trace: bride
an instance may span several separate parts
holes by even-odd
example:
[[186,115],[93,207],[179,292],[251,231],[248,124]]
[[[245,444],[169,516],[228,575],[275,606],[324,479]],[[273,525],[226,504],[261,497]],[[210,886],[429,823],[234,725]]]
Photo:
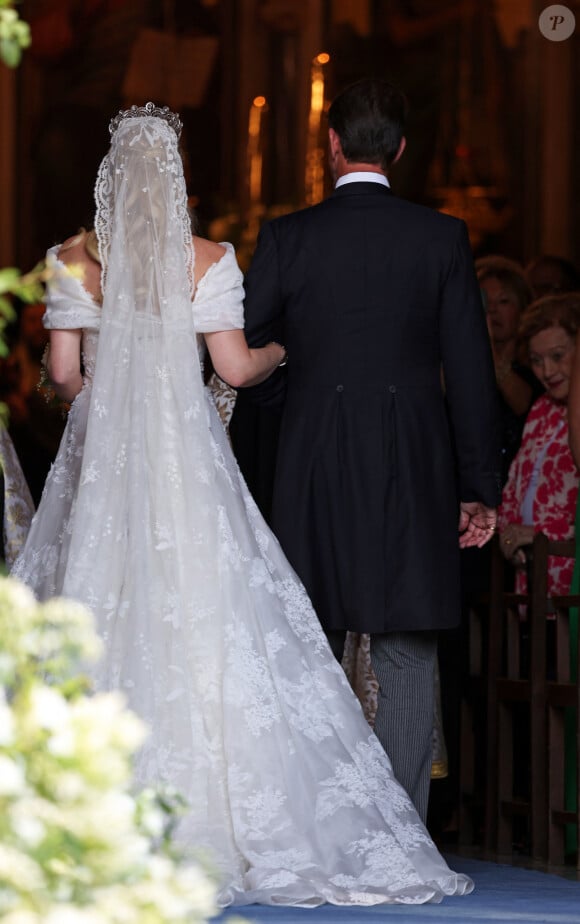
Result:
[[137,786],[166,782],[184,794],[189,806],[178,833],[182,842],[210,853],[220,877],[220,904],[334,904],[422,903],[469,892],[473,882],[447,867],[402,789],[326,641],[307,596],[247,491],[202,377],[202,359],[206,348],[219,375],[234,386],[262,381],[284,360],[284,348],[275,343],[251,351],[243,336],[242,278],[231,246],[192,238],[178,139],[181,126],[177,115],[149,104],[120,113],[111,123],[112,145],[99,170],[95,191],[97,251],[85,231],[47,253],[51,276],[46,299],[45,326],[50,329],[49,373],[58,394],[72,403],[65,433],[25,546],[13,570],[42,599],[57,594],[78,599],[91,608],[107,652],[93,677],[96,689],[120,688],[151,730],[134,766]]

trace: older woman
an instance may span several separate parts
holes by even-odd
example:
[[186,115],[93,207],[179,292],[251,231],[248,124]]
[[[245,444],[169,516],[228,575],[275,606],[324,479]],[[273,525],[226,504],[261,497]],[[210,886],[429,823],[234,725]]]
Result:
[[505,485],[511,463],[519,447],[526,418],[532,404],[542,391],[541,386],[529,368],[521,362],[517,352],[518,327],[521,315],[532,300],[532,291],[524,275],[523,268],[514,261],[496,255],[480,258],[476,264],[477,275],[484,299],[488,325],[493,352],[499,401],[502,457],[502,478]]
[[[535,533],[542,530],[550,539],[561,540],[573,536],[579,475],[570,450],[568,439],[568,395],[575,351],[576,335],[580,327],[580,293],[547,296],[533,303],[523,314],[520,325],[520,338],[530,365],[546,392],[534,404],[527,418],[520,448],[512,464],[504,491],[498,521],[501,550],[518,568],[516,589],[523,590],[526,584],[524,548],[531,544]],[[555,594],[568,592],[572,575],[572,563],[569,559],[551,558],[548,579],[548,592]]]

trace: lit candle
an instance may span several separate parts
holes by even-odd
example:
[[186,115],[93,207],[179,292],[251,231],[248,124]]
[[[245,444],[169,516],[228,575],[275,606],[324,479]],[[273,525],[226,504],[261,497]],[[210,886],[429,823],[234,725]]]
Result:
[[262,151],[261,138],[262,116],[266,109],[266,97],[257,95],[254,99],[250,108],[248,132],[248,145],[249,195],[250,207],[260,204],[262,189]]
[[330,60],[330,56],[326,53],[321,53],[313,59],[311,69],[311,92],[308,122],[308,133],[306,154],[305,197],[307,205],[315,204],[323,198],[324,190],[324,158],[325,150],[321,143],[320,133],[325,100],[325,83],[324,68]]

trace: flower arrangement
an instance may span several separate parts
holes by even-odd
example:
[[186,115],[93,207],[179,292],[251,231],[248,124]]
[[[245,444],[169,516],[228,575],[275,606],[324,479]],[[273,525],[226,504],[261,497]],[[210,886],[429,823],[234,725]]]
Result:
[[79,669],[99,654],[100,645],[87,610],[74,602],[58,598],[39,605],[28,589],[10,577],[0,579],[0,924],[170,924],[204,922],[215,913],[215,886],[201,865],[182,862],[170,848],[164,800],[149,792],[137,798],[131,792],[131,756],[143,739],[146,730],[138,718],[126,709],[119,693],[88,694],[88,685]]

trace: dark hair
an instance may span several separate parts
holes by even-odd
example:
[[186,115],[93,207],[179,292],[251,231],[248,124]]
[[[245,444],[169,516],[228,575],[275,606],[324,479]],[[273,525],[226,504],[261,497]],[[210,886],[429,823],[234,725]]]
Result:
[[339,93],[331,104],[328,114],[329,126],[338,134],[345,159],[352,163],[376,164],[386,171],[397,154],[403,135],[407,112],[407,101],[404,95],[397,87],[382,79],[365,78],[349,86]]
[[556,284],[552,287],[554,292],[563,292],[576,291],[580,290],[580,273],[576,266],[568,259],[556,255],[548,254],[543,254],[537,256],[530,261],[526,267],[525,272],[528,279],[531,284],[531,277],[535,270],[542,267],[549,267],[556,270],[560,278],[560,285]]
[[533,292],[524,274],[523,267],[515,261],[499,255],[489,255],[476,260],[475,265],[477,278],[480,283],[487,279],[494,278],[513,292],[516,297],[520,311],[527,307],[533,299]]
[[534,301],[521,315],[518,336],[520,344],[527,354],[529,348],[529,342],[537,334],[551,327],[562,327],[569,336],[575,339],[580,326],[580,292],[555,295],[548,295]]

